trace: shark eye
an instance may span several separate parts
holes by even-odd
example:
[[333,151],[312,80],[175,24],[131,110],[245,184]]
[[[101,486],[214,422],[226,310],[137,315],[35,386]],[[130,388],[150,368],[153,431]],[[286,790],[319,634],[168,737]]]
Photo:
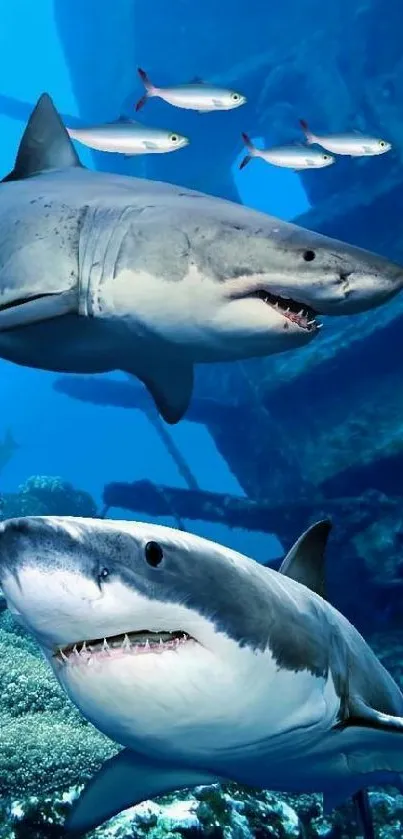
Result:
[[312,250],[305,250],[303,254],[303,259],[308,262],[312,261],[314,260],[316,255],[314,251]]
[[145,557],[146,561],[150,566],[155,567],[159,566],[163,559],[163,550],[159,543],[153,541],[149,541],[145,546]]

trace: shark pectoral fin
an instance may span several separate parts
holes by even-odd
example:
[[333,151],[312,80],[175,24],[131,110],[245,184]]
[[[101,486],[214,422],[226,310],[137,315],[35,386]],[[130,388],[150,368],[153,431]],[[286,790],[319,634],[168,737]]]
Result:
[[19,180],[33,176],[52,169],[62,169],[74,167],[81,167],[80,161],[67,131],[49,95],[44,93],[39,99],[29,119],[20,143],[14,168],[3,180],[3,182]]
[[329,520],[322,520],[313,525],[302,534],[285,557],[279,569],[280,573],[301,583],[324,598],[326,597],[325,580],[325,550],[332,525]]
[[105,763],[95,776],[86,786],[75,803],[65,826],[66,833],[80,835],[96,827],[120,812],[145,800],[184,788],[217,783],[217,778],[205,772],[163,764],[125,749]]
[[145,359],[146,369],[139,371],[137,364],[131,371],[125,364],[124,370],[135,375],[144,383],[151,395],[160,414],[167,423],[172,424],[179,422],[186,412],[191,399],[193,388],[193,365],[176,354],[172,354],[169,349],[162,348],[161,357],[156,362],[152,363]]
[[[347,762],[351,783],[350,796],[367,786],[386,785],[396,786],[400,791],[402,787],[403,761],[403,718],[375,713],[376,719],[375,724],[368,719],[364,720],[348,720],[345,726],[339,731],[337,743],[338,752],[343,754]],[[385,723],[386,718],[389,722]]]
[[402,748],[403,746],[403,717],[383,713],[373,708],[369,705],[360,697],[352,694],[349,698],[349,718],[346,722],[346,726],[365,726],[386,731],[397,731],[401,733],[402,737]]

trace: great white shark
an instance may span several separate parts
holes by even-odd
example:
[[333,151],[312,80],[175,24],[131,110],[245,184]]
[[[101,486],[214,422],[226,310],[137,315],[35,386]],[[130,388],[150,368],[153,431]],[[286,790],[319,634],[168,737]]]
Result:
[[379,256],[236,204],[174,185],[84,169],[52,100],[46,93],[40,97],[27,123],[13,169],[0,183],[0,356],[15,363],[58,372],[97,373],[120,369],[136,376],[146,385],[165,421],[175,424],[185,413],[192,396],[194,364],[265,356],[308,344],[319,333],[318,315],[340,315],[361,312],[386,302],[403,288],[403,269]]
[[327,535],[326,524],[320,523],[299,539],[278,572],[223,546],[197,536],[154,524],[65,517],[25,517],[0,523],[0,582],[11,612],[35,637],[59,682],[86,718],[124,749],[102,766],[74,805],[66,830],[81,834],[136,803],[177,789],[232,780],[252,787],[291,792],[322,792],[327,811],[351,796],[366,804],[366,787],[384,783],[400,786],[403,769],[403,695],[358,631],[313,588],[324,592],[322,554]]

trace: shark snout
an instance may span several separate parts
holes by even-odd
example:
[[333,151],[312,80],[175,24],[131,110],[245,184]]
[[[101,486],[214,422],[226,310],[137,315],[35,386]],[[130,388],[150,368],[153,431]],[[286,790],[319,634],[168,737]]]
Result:
[[289,295],[311,307],[317,314],[331,316],[357,314],[377,307],[387,302],[403,289],[403,267],[372,252],[332,240],[323,238],[311,248],[305,250],[302,254],[302,258],[307,264],[294,279],[289,273],[289,281],[280,285],[278,292],[284,294],[288,287]]
[[403,289],[403,268],[395,264],[370,253],[363,263],[350,265],[341,265],[335,283],[335,296],[327,301],[319,299],[311,304],[319,313],[331,315],[360,313],[379,306],[390,300]]

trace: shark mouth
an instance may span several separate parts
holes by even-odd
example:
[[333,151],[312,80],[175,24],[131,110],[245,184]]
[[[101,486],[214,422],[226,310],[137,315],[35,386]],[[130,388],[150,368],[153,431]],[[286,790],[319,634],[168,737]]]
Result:
[[315,331],[321,328],[321,324],[317,322],[316,317],[317,313],[313,309],[290,298],[283,298],[263,290],[259,290],[250,296],[259,298],[267,304],[279,312],[288,320],[296,324],[301,328],[310,332]]
[[193,638],[184,632],[154,632],[146,630],[131,632],[103,638],[77,642],[76,644],[58,648],[52,657],[64,664],[84,662],[89,664],[95,659],[110,658],[126,654],[133,655],[155,653],[159,654],[169,650],[175,650],[179,647],[189,642],[194,642]]
[[18,328],[34,323],[77,312],[78,308],[77,295],[77,290],[74,288],[66,291],[36,294],[7,301],[0,304],[0,331],[5,331],[9,329]]

